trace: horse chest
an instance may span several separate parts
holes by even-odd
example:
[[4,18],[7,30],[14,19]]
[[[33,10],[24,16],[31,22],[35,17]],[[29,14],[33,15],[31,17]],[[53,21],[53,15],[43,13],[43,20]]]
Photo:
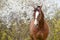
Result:
[[42,32],[43,32],[43,30],[35,27],[32,27],[31,30],[31,34],[33,34],[37,35],[37,33]]
[[38,28],[32,27],[31,26],[31,30],[30,30],[32,34],[36,34],[38,32]]

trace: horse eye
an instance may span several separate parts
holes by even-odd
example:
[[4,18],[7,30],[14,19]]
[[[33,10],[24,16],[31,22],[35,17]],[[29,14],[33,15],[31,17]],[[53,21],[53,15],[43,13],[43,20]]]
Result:
[[38,11],[39,11],[39,10],[38,9]]

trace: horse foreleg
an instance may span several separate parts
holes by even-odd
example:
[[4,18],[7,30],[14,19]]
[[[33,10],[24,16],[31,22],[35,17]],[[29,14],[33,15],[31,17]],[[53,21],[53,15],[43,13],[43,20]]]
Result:
[[33,37],[31,37],[30,40],[33,40]]
[[33,38],[30,34],[30,40],[33,40]]

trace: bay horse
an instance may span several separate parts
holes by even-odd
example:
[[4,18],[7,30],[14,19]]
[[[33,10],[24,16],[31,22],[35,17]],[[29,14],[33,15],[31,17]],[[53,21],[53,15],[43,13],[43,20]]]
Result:
[[30,23],[30,29],[29,27],[30,31],[30,36],[31,40],[46,40],[48,36],[49,32],[49,28],[47,22],[44,18],[44,14],[41,8],[43,7],[41,6],[36,6],[38,7],[34,8],[33,18]]

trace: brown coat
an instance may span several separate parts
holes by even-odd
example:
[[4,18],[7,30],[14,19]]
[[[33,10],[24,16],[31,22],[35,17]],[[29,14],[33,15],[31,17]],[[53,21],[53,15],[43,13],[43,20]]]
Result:
[[34,19],[32,19],[30,23],[30,35],[32,39],[33,40],[46,40],[47,37],[49,32],[49,29],[47,24],[45,20],[44,23],[44,28],[43,26],[40,30],[38,27],[34,27]]

